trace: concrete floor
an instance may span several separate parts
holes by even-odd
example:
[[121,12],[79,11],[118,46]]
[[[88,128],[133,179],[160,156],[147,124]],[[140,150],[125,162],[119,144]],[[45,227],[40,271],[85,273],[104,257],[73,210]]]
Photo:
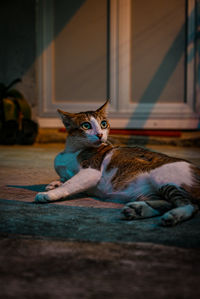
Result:
[[[56,154],[63,149],[64,144],[37,144],[33,146],[0,146],[0,273],[2,284],[0,292],[0,298],[116,298],[198,298],[200,291],[199,281],[200,277],[200,215],[198,214],[191,220],[173,228],[163,228],[158,225],[159,217],[137,221],[124,221],[120,215],[121,204],[109,203],[89,198],[73,198],[67,201],[54,204],[38,205],[33,203],[36,192],[44,190],[45,185],[57,177],[53,168],[53,160]],[[171,155],[188,159],[200,167],[200,148],[191,147],[183,148],[167,146],[151,146],[151,148]]]

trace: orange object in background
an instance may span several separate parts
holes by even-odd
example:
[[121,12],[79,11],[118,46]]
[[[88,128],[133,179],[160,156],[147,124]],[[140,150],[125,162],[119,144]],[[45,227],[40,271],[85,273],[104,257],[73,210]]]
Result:
[[173,130],[146,130],[140,129],[142,130],[126,129],[111,129],[110,132],[110,134],[117,135],[132,135],[149,136],[153,136],[170,137],[180,137],[181,135],[181,131]]
[[[126,129],[111,129],[110,132],[110,134],[115,135],[130,135],[147,136],[152,136],[169,137],[180,137],[181,135],[181,131],[175,130],[146,130],[140,129],[142,130]],[[60,127],[59,132],[66,132],[66,130],[65,128],[61,128]]]

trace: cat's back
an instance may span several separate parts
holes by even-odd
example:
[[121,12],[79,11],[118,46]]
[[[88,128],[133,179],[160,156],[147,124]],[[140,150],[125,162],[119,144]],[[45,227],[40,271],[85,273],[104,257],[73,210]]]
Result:
[[152,151],[144,148],[135,146],[136,147],[119,147],[114,149],[112,156],[106,170],[110,172],[115,169],[116,170],[115,174],[112,179],[112,184],[115,189],[119,189],[124,187],[128,182],[133,181],[139,178],[144,182],[146,180],[150,180],[154,183],[166,183],[174,181],[174,183],[181,184],[181,174],[185,175],[185,181],[186,183],[191,181],[190,163],[184,160],[175,157],[171,157],[165,154],[157,152]]
[[141,170],[148,171],[169,163],[184,161],[185,160],[174,157],[171,157],[165,154],[149,150],[142,147],[135,146],[133,147],[116,147],[114,148],[112,157],[110,162],[108,166],[108,169],[116,168],[116,167],[123,170],[124,169],[130,169],[135,172],[140,171],[141,173]]
[[147,172],[151,171],[164,165],[173,163],[178,162],[182,162],[189,163],[181,158],[171,157],[162,153],[152,151],[138,146],[132,147],[115,146],[108,144],[103,144],[96,148],[88,148],[81,151],[77,156],[77,160],[82,168],[87,168],[91,167],[104,172],[109,172],[113,169],[115,169],[118,175],[127,174],[125,175],[131,174],[132,177],[138,173]]
[[[135,193],[134,190],[140,193],[145,189],[146,189],[168,183],[172,183],[180,185],[184,184],[190,184],[192,179],[190,168],[190,163],[181,159],[173,157],[170,157],[164,154],[155,152],[139,147],[112,147],[107,151],[108,147],[104,147],[104,155],[100,155],[101,159],[97,158],[99,170],[101,168],[102,176],[97,188],[97,195],[101,197],[108,195],[108,197],[112,196],[133,197]],[[98,151],[97,150],[93,156],[98,155]],[[102,148],[99,152],[102,153]]]
[[72,154],[63,152],[58,155],[55,160],[56,170],[59,174],[65,180],[70,178],[76,174],[80,169],[92,168],[101,171],[101,178],[98,184],[88,192],[90,195],[104,198],[114,198],[116,197],[125,199],[127,196],[127,199],[133,198],[137,194],[142,193],[144,189],[149,190],[153,187],[163,185],[161,184],[173,183],[181,186],[183,185],[192,186],[193,176],[191,170],[191,164],[184,160],[178,158],[170,157],[164,154],[151,151],[141,147],[126,147],[114,146],[104,143],[97,147],[92,147],[84,149]]

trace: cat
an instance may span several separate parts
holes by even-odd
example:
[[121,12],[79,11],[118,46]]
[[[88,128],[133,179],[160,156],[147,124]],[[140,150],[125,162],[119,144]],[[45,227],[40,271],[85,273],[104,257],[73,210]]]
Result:
[[173,226],[192,217],[199,210],[200,196],[200,169],[189,162],[185,160],[169,156],[136,146],[132,147],[126,147],[114,146],[107,141],[110,128],[109,122],[107,118],[108,102],[108,101],[95,111],[91,111],[75,113],[64,112],[58,108],[58,111],[68,133],[65,150],[57,155],[55,159],[55,169],[61,179],[48,184],[45,192],[41,192],[36,195],[35,200],[38,203],[49,202],[62,199],[72,195],[84,192],[88,195],[110,201],[115,200],[121,201],[125,204],[122,210],[124,217],[129,220],[148,218],[161,215],[159,223],[163,226]]

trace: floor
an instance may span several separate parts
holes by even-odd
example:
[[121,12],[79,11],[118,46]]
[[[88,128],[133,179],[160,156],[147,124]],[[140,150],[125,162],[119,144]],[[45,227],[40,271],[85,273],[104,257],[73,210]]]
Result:
[[[189,221],[172,228],[164,228],[159,226],[159,217],[137,221],[125,221],[121,214],[121,204],[106,202],[84,197],[74,198],[59,203],[38,205],[34,203],[34,197],[37,192],[44,190],[45,185],[57,177],[53,167],[53,160],[56,154],[63,149],[64,144],[37,144],[33,146],[0,146],[0,273],[2,284],[0,292],[0,298],[117,298],[198,298],[200,291],[199,283],[200,279],[200,214]],[[196,147],[156,146],[151,145],[151,149],[163,152],[167,154],[188,159],[200,167],[200,148]]]

